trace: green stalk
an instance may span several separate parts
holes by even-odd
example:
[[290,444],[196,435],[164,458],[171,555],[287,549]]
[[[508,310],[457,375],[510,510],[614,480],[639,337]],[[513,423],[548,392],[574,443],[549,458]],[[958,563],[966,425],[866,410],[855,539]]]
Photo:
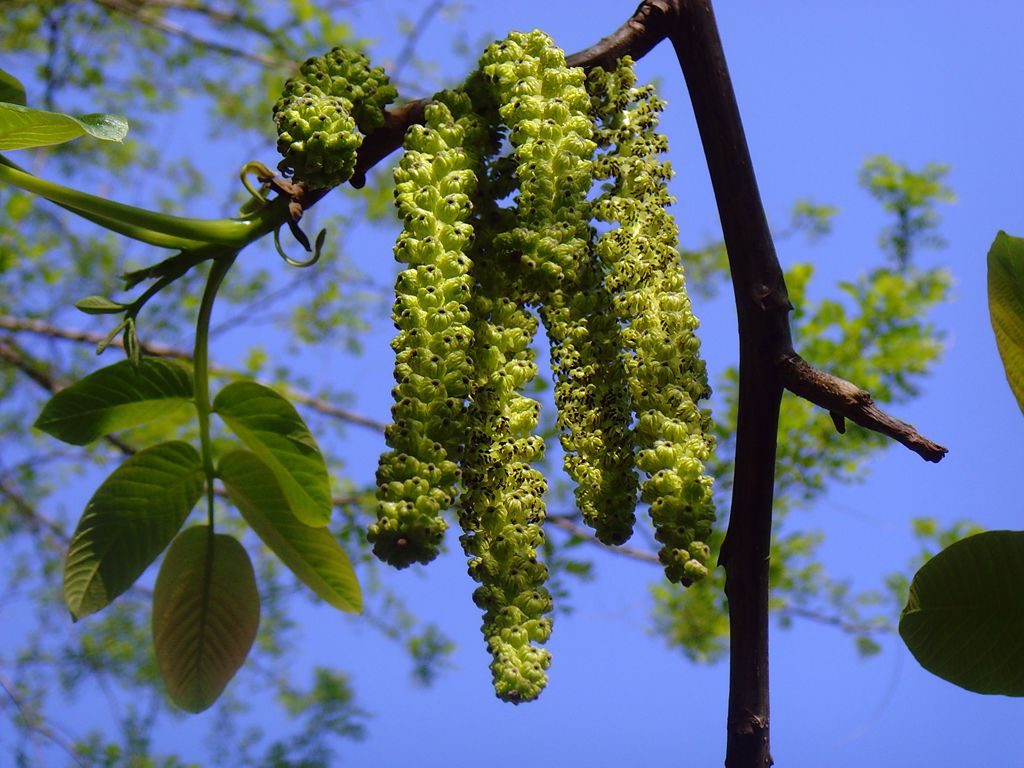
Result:
[[213,496],[214,468],[210,432],[210,412],[208,345],[210,321],[215,298],[224,277],[235,261],[239,251],[227,250],[214,258],[207,279],[198,314],[193,361],[195,403],[198,416],[202,459],[207,482],[208,513],[211,530],[213,525]]
[[188,250],[207,244],[227,245],[238,249],[271,231],[287,218],[287,201],[279,198],[251,217],[243,219],[204,219],[177,217],[127,205],[89,194],[42,179],[20,170],[8,159],[0,157],[0,181],[4,181],[38,195],[106,228],[124,235],[156,246]]

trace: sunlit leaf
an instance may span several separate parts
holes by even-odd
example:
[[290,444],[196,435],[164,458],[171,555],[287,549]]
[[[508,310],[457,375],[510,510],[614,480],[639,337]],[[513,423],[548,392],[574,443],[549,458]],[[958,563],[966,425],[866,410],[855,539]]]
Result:
[[214,398],[213,409],[229,427],[273,472],[294,515],[305,524],[318,527],[328,524],[332,508],[329,480],[325,462],[312,435],[292,405],[272,389],[251,381],[230,383]]
[[60,144],[88,135],[101,140],[121,142],[126,136],[129,127],[127,121],[117,116],[98,113],[75,116],[30,108],[16,103],[0,103],[0,151]]
[[9,73],[0,69],[0,102],[4,102],[24,106],[26,103],[26,94],[24,86],[19,80]]
[[205,478],[199,454],[192,446],[182,442],[168,442],[146,449],[131,457],[111,474],[89,501],[69,545],[64,571],[64,596],[68,609],[76,620],[100,610],[130,587],[167,545],[178,531],[203,491]]
[[1007,379],[1020,407],[1024,411],[1024,238],[1013,237],[999,231],[988,254],[988,290],[991,321]]
[[332,534],[326,528],[306,526],[293,515],[274,475],[257,456],[246,451],[235,451],[225,456],[219,463],[218,474],[223,481],[228,494],[247,522],[266,544],[298,578],[332,606],[344,611],[359,613],[363,609],[360,588],[349,559]]
[[910,588],[908,602],[901,615],[899,631],[908,648],[925,669],[959,686],[978,693],[1024,696],[1024,531],[990,531],[966,538],[946,548],[922,567],[915,576]]
[[191,370],[181,362],[147,357],[137,365],[123,361],[96,371],[61,391],[48,401],[34,426],[59,439],[75,445],[84,445],[112,432],[141,425],[157,419],[175,415],[193,403],[193,384]]
[[213,534],[208,526],[196,526],[183,531],[171,544],[160,570],[153,595],[152,630],[156,659],[170,698],[182,709],[197,714],[213,704],[245,660],[256,636],[259,623],[260,605],[253,567],[247,553],[237,540],[227,534]]

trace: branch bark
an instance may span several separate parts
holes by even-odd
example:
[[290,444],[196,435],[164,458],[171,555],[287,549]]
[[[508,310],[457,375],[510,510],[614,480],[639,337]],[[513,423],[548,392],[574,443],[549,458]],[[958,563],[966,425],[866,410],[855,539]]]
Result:
[[762,204],[710,0],[681,0],[670,38],[685,77],[711,177],[729,259],[739,326],[739,399],[733,496],[728,529],[719,560],[725,570],[730,619],[730,689],[727,724],[726,768],[761,768],[771,765],[768,654],[768,594],[770,539],[779,410],[783,387],[775,361],[780,350],[792,350],[788,316],[790,302]]

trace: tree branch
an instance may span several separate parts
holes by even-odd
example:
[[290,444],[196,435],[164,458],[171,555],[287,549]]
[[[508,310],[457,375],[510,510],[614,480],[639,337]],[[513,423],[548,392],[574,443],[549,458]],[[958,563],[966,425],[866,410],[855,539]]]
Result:
[[264,67],[279,66],[282,62],[267,56],[249,51],[221,42],[200,37],[185,27],[160,15],[146,12],[146,3],[133,2],[129,0],[93,0],[99,5],[163,32],[168,35],[178,37],[193,45],[233,57],[250,61]]
[[730,266],[739,324],[739,398],[732,507],[726,537],[720,553],[720,564],[725,567],[730,619],[730,687],[727,727],[726,768],[764,768],[771,765],[769,727],[768,618],[769,559],[778,421],[783,385],[774,361],[779,350],[792,350],[788,314],[791,305],[764,212],[710,0],[680,0],[676,5],[679,15],[670,35],[688,87],[717,202]]
[[662,567],[662,564],[656,552],[644,550],[638,548],[620,545],[615,546],[605,544],[599,540],[590,528],[579,524],[569,515],[549,515],[544,519],[550,524],[576,537],[598,545],[601,549]]
[[[96,345],[105,339],[105,335],[100,333],[70,329],[37,320],[27,320],[0,314],[0,329],[18,332],[27,332],[53,338]],[[385,429],[385,425],[381,422],[358,413],[334,405],[308,393],[283,386],[282,391],[291,399],[306,406],[315,411],[324,415],[381,432]],[[184,360],[191,360],[191,351],[151,342],[142,342],[141,348],[147,355]],[[42,383],[44,387],[55,392],[59,387],[56,382],[48,379]],[[108,346],[123,348],[121,339],[113,339]],[[212,371],[220,375],[231,375],[231,371],[216,368]],[[29,375],[33,375],[32,371],[25,370]],[[34,368],[35,375],[40,373]],[[18,364],[12,359],[13,364]]]
[[949,450],[919,434],[913,426],[890,416],[877,407],[870,393],[850,382],[812,367],[796,353],[782,354],[779,363],[779,373],[787,390],[829,411],[840,433],[846,432],[843,419],[847,418],[863,427],[894,439],[930,462],[939,462]]

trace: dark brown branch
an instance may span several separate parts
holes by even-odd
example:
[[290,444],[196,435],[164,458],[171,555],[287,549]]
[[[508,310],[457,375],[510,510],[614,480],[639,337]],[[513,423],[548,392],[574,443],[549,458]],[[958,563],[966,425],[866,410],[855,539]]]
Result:
[[[672,16],[672,3],[665,0],[651,0],[640,4],[631,18],[616,31],[590,48],[567,57],[569,65],[588,69],[599,66],[613,66],[618,59],[627,54],[638,60],[666,37],[665,20]],[[384,126],[367,135],[359,151],[357,162],[350,182],[355,189],[365,186],[367,171],[400,147],[408,127],[424,122],[427,99],[419,99],[385,112],[386,121]],[[319,190],[310,194],[303,207],[308,208],[325,195],[327,190]]]
[[567,57],[567,62],[570,66],[588,69],[598,67],[613,69],[620,58],[630,55],[635,61],[644,56],[666,37],[668,26],[667,22],[677,15],[672,3],[667,0],[650,0],[640,4],[631,18],[610,35],[603,38],[595,45]]
[[676,5],[680,16],[670,35],[688,87],[717,202],[733,282],[739,329],[740,380],[733,495],[729,525],[719,561],[725,567],[730,619],[730,688],[727,724],[726,768],[764,768],[773,764],[770,752],[768,650],[768,590],[772,509],[779,409],[783,386],[774,362],[776,350],[792,350],[788,317],[790,302],[763,208],[710,0],[680,0]]
[[[424,123],[425,117],[425,108],[430,100],[420,99],[405,104],[392,110],[385,111],[385,125],[368,134],[360,147],[355,168],[350,181],[351,185],[358,189],[366,184],[366,172],[401,146],[406,132],[411,125]],[[326,191],[313,192],[313,197],[319,199]]]
[[784,354],[779,362],[779,370],[784,386],[793,393],[829,411],[840,433],[844,432],[843,419],[848,419],[868,429],[890,437],[931,462],[938,462],[946,455],[948,449],[923,436],[911,425],[890,416],[877,407],[870,393],[845,380],[812,367],[796,353]]

